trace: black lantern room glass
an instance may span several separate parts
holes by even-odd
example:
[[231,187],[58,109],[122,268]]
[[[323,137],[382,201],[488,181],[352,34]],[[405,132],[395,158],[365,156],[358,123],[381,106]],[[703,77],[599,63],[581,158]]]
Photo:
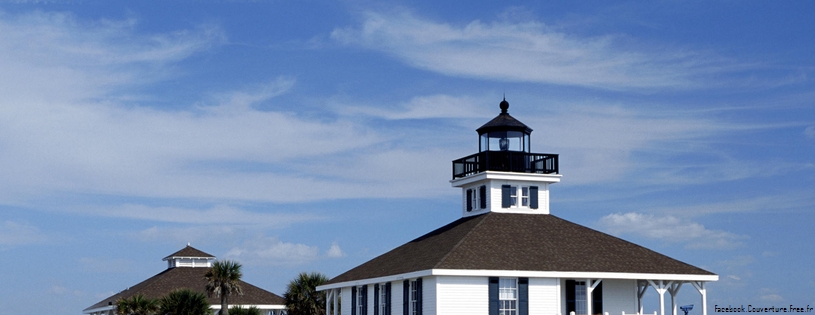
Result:
[[498,117],[483,127],[479,129],[479,152],[490,151],[501,151],[530,152],[530,129],[507,114],[507,110],[510,104],[504,99],[500,105],[502,112]]
[[493,131],[480,134],[480,139],[479,152],[488,151],[507,151],[530,152],[530,134],[518,131]]

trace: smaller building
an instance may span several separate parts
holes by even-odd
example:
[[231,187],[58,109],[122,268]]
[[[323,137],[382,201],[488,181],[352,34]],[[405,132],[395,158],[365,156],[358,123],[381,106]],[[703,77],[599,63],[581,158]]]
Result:
[[[115,315],[117,301],[121,298],[128,298],[140,294],[148,298],[160,298],[177,289],[188,289],[206,294],[205,288],[206,284],[205,274],[213,264],[216,257],[192,247],[188,243],[186,247],[164,258],[168,264],[168,268],[162,272],[127,289],[111,296],[83,310],[83,314],[94,315]],[[229,297],[229,307],[240,306],[244,308],[255,307],[259,308],[264,315],[278,315],[285,314],[285,300],[280,296],[245,282],[241,280],[240,285],[244,295],[234,295]],[[220,298],[213,296],[208,298],[212,309],[216,312],[220,310]]]

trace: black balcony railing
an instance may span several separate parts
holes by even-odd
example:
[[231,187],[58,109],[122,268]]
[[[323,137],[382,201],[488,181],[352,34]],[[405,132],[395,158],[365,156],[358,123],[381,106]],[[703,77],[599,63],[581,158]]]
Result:
[[552,154],[532,153],[512,151],[485,151],[475,154],[459,159],[453,161],[453,179],[465,177],[486,171],[495,171],[544,174],[558,174],[559,170],[558,165],[558,154]]

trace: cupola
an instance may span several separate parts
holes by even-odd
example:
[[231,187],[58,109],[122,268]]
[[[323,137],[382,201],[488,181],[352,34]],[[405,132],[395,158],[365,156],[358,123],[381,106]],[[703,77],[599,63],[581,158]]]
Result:
[[179,267],[203,267],[207,268],[212,267],[216,257],[192,247],[188,243],[186,247],[164,258],[163,260],[168,262],[168,269]]
[[453,178],[451,182],[453,186],[462,188],[463,208],[463,217],[490,212],[549,214],[548,185],[560,181],[557,154],[539,153],[532,153],[530,148],[532,129],[510,115],[508,111],[510,103],[504,99],[499,104],[500,114],[476,130],[479,138],[479,152],[453,161]]

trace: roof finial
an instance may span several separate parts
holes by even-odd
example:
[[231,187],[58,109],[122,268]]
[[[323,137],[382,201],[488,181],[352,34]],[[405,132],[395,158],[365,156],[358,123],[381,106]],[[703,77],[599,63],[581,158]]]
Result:
[[502,101],[499,105],[499,106],[501,110],[501,114],[507,114],[507,112],[509,105],[508,100],[507,102],[504,94],[504,98]]

